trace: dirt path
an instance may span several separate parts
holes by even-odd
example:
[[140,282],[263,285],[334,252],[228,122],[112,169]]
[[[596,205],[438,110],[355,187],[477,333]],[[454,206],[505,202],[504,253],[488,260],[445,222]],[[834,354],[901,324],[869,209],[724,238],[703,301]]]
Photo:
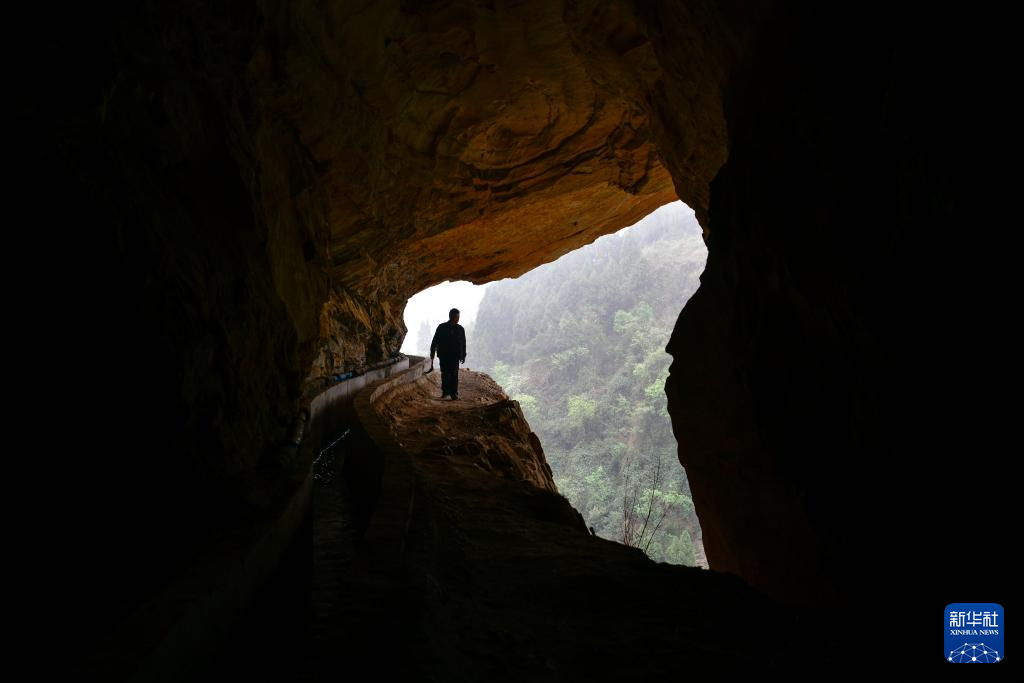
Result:
[[409,453],[415,455],[426,449],[439,446],[438,441],[453,441],[475,432],[481,420],[480,408],[508,400],[508,397],[498,384],[485,374],[462,368],[459,373],[459,399],[441,398],[441,383],[440,372],[436,369],[425,375],[412,384],[399,388],[383,398],[376,406],[377,410],[389,420]]

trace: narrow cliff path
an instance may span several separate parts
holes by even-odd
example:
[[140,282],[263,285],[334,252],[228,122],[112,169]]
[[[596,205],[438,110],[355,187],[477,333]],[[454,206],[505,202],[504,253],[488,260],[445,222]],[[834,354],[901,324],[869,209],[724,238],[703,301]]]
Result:
[[488,376],[464,369],[460,373],[459,400],[440,399],[439,372],[386,391],[372,407],[411,466],[413,486],[399,560],[357,562],[347,578],[347,606],[335,615],[334,635],[317,647],[316,678],[324,681],[351,667],[423,681],[495,681],[644,680],[684,674],[720,679],[778,668],[818,667],[840,661],[828,614],[782,608],[731,576],[711,571],[650,562],[640,551],[589,534],[581,517],[556,490],[539,442],[530,432],[520,410]]

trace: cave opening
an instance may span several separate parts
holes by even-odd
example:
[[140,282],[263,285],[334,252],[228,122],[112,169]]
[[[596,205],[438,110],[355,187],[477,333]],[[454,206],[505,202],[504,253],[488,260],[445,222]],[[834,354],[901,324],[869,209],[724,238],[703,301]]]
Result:
[[[23,403],[44,408],[25,432],[99,447],[62,452],[59,472],[45,478],[51,526],[33,534],[55,576],[49,586],[72,638],[70,660],[98,654],[110,680],[195,669],[294,542],[310,546],[300,511],[309,492],[302,452],[318,435],[304,389],[317,382],[325,394],[395,358],[402,336],[401,309],[413,291],[455,275],[481,281],[514,276],[631,222],[678,195],[698,212],[713,257],[668,342],[674,359],[664,391],[715,572],[656,564],[660,576],[691,574],[692,582],[643,575],[636,582],[661,621],[635,607],[636,563],[585,534],[547,497],[506,497],[573,538],[507,557],[501,619],[493,630],[466,628],[493,598],[469,566],[489,568],[490,554],[466,559],[459,514],[440,496],[413,496],[423,513],[411,527],[395,521],[389,549],[411,547],[418,592],[384,592],[382,606],[364,603],[374,634],[425,625],[404,641],[429,671],[459,634],[465,647],[448,662],[474,675],[517,670],[525,679],[592,670],[635,678],[643,664],[670,672],[678,661],[705,663],[711,677],[816,656],[818,664],[845,661],[845,638],[825,628],[759,628],[789,621],[746,587],[792,606],[856,608],[894,586],[916,585],[909,533],[892,533],[892,519],[920,519],[920,478],[889,476],[890,467],[934,460],[905,429],[905,409],[922,392],[899,374],[933,343],[905,343],[927,279],[909,271],[939,228],[959,229],[966,164],[966,113],[990,111],[971,97],[948,98],[950,82],[977,83],[970,50],[948,50],[963,37],[962,13],[935,8],[924,31],[917,11],[856,12],[817,3],[525,2],[235,3],[223,8],[164,2],[55,15],[34,7],[11,52],[26,58],[17,75],[17,193],[31,229],[13,231],[12,253],[38,256],[39,288],[18,282],[25,344],[16,360],[67,380],[73,409],[60,411],[48,381]],[[497,556],[509,543],[535,540],[513,514],[478,530]],[[570,545],[586,558],[607,550],[607,572],[582,572],[561,551]],[[589,612],[595,590],[620,600],[615,615]],[[591,397],[573,393],[577,431],[587,428]],[[559,628],[544,644],[521,637],[551,623]],[[516,428],[514,410],[492,414]],[[569,353],[557,361],[568,369],[582,357]],[[727,624],[714,619],[722,604],[730,605]],[[792,648],[796,634],[818,639]]]
[[428,357],[434,332],[453,306],[459,309],[467,338],[467,367],[489,374],[520,407],[539,438],[559,491],[580,511],[593,534],[639,548],[652,560],[707,568],[699,521],[684,470],[678,463],[677,447],[668,413],[664,388],[671,357],[664,351],[681,309],[696,290],[708,255],[695,214],[678,200],[657,209],[639,221],[519,276],[479,285],[463,281],[441,283],[415,294],[408,302],[403,316],[408,331],[401,352]]

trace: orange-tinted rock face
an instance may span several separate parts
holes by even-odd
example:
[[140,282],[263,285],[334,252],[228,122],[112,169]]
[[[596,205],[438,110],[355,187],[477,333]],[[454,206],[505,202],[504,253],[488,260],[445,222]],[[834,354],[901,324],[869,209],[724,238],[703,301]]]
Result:
[[[415,381],[385,394],[374,403],[374,408],[395,435],[404,450],[412,455],[416,468],[430,467],[462,477],[471,471],[473,476],[506,482],[527,483],[537,489],[556,494],[558,490],[538,438],[531,430],[518,403],[510,400],[502,388],[487,375],[462,368],[459,372],[459,400],[439,399],[441,388],[438,373],[424,375]],[[570,516],[572,525],[584,530],[583,518],[574,512]]]
[[[399,348],[404,300],[422,288],[451,278],[481,282],[517,275],[631,223],[676,197],[673,181],[653,143],[649,116],[652,87],[662,82],[660,66],[628,6],[585,2],[568,8],[549,2],[483,5],[474,2],[404,3],[372,3],[357,10],[346,3],[289,5],[288,12],[301,41],[275,24],[264,29],[268,38],[250,62],[250,83],[270,126],[287,125],[319,174],[312,184],[323,206],[330,235],[326,248],[334,293],[321,314],[321,346],[310,373],[313,378],[387,357]],[[695,88],[672,125],[679,140],[677,184],[685,200],[703,212],[710,178],[724,159],[724,130],[717,85],[702,72],[697,80],[709,86],[706,95]],[[660,107],[683,106],[655,87]]]

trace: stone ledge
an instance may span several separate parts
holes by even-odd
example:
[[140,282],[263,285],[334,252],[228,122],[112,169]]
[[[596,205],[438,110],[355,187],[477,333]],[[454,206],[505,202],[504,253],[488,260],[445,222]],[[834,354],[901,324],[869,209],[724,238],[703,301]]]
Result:
[[406,536],[414,502],[415,477],[411,459],[394,437],[390,429],[373,408],[373,403],[392,389],[414,381],[422,376],[428,360],[421,358],[411,364],[408,370],[393,377],[375,382],[356,394],[353,407],[358,423],[355,427],[367,437],[365,444],[377,451],[371,456],[379,459],[381,475],[380,490],[369,525],[362,540],[371,552],[365,553],[365,560],[374,564],[377,571],[398,570],[405,548]]

